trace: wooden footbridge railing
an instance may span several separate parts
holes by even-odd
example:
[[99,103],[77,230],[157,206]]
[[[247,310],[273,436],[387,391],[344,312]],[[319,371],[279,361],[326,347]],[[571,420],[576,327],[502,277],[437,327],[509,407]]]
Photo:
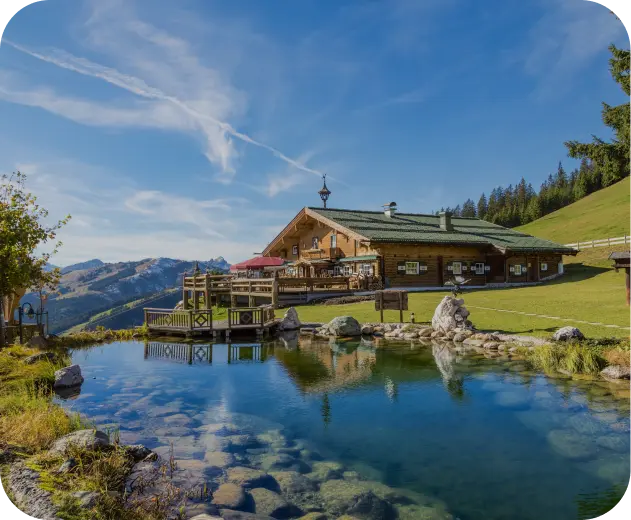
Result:
[[212,331],[213,326],[212,309],[196,310],[189,309],[185,310],[144,308],[145,318],[145,323],[150,331],[178,331],[194,333],[197,332]]
[[228,329],[251,328],[263,328],[270,325],[275,322],[274,307],[271,305],[251,308],[230,308],[228,311]]

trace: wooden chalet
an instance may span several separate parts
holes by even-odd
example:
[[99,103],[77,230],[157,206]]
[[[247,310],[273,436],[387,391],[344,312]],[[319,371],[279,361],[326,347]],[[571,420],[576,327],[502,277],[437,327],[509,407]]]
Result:
[[381,212],[326,208],[306,207],[281,231],[263,251],[264,256],[278,257],[289,261],[283,273],[284,277],[366,277],[380,281],[384,287],[430,288],[443,286],[454,276],[461,276],[469,280],[468,286],[538,282],[563,274],[563,255],[575,255],[577,250],[475,218],[455,217],[445,211],[439,215],[399,213],[395,203],[388,203]]

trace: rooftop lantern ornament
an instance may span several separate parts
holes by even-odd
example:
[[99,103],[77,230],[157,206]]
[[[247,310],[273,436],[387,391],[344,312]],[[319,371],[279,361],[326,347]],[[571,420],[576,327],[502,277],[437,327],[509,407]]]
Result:
[[322,189],[318,192],[320,196],[321,200],[322,198],[324,208],[328,207],[327,206],[327,201],[331,193],[326,184],[326,175],[327,174],[323,175],[323,181],[324,181]]

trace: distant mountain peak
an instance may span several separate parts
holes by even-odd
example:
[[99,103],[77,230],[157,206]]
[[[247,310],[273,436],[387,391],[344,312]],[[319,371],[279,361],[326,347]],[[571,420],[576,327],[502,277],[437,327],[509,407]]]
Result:
[[91,269],[100,267],[106,264],[99,259],[93,259],[87,261],[74,264],[65,267],[61,269],[61,273],[64,274],[79,270]]

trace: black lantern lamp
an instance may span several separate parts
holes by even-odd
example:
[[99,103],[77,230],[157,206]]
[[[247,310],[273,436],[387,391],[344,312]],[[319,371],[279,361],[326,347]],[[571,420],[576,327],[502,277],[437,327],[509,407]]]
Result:
[[[19,318],[20,343],[23,343],[23,317],[26,313],[26,315],[29,319],[33,319],[36,314],[32,306],[29,302],[26,302],[18,308]],[[25,308],[29,308],[25,313]]]
[[331,193],[326,184],[326,175],[327,174],[323,175],[323,181],[324,181],[322,189],[318,192],[323,202],[324,208],[328,207],[327,206],[327,201]]

